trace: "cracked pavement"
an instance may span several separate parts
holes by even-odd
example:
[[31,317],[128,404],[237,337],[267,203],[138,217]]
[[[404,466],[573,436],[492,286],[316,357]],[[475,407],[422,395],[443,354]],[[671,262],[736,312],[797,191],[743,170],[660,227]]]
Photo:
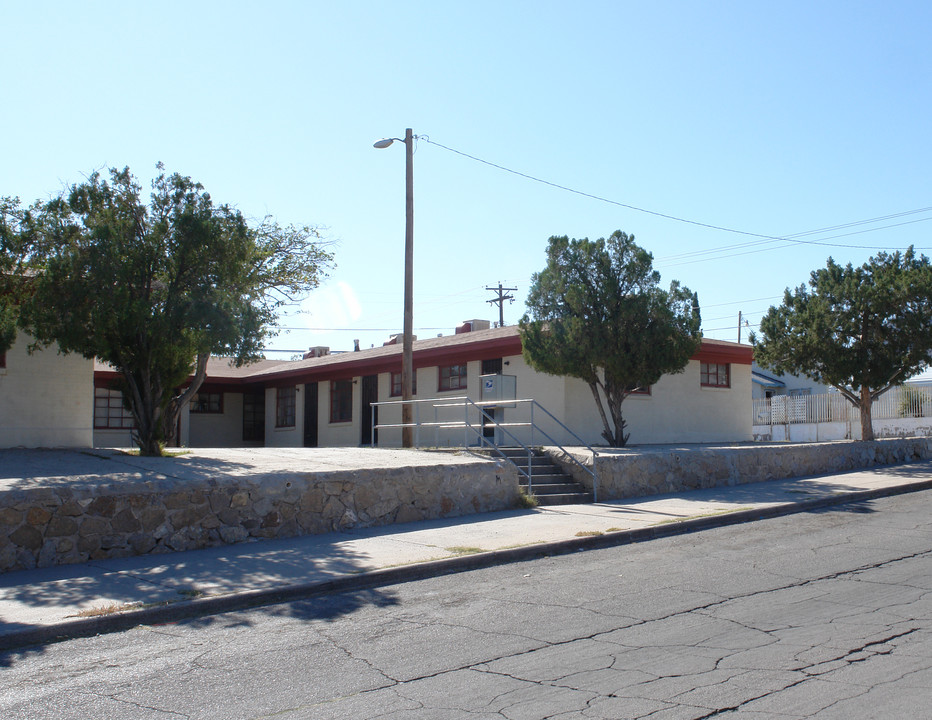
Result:
[[378,718],[382,720],[441,718],[569,719],[574,718],[648,718],[668,720],[734,717],[741,719],[931,717],[932,682],[932,490],[644,543],[519,563],[360,592],[337,595],[0,654],[0,715],[7,720],[54,718]]

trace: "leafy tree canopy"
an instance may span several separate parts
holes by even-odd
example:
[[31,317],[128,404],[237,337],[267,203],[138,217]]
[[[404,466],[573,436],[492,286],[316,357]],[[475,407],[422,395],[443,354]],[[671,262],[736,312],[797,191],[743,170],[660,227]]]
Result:
[[0,353],[10,350],[15,339],[20,309],[26,289],[26,252],[20,231],[23,215],[19,198],[0,198]]
[[681,372],[701,343],[699,306],[696,294],[674,281],[666,291],[659,287],[660,274],[652,269],[652,256],[623,231],[617,231],[608,238],[595,241],[550,237],[545,270],[534,274],[527,302],[528,312],[520,321],[524,357],[531,366],[544,373],[577,377],[589,384],[603,423],[603,437],[611,446],[624,446],[629,438],[620,407],[630,392],[653,385],[665,374]]
[[780,373],[804,374],[837,388],[861,413],[862,439],[874,440],[871,418],[871,404],[880,394],[920,372],[932,362],[932,268],[927,257],[916,255],[911,246],[905,253],[880,253],[859,267],[838,265],[829,257],[826,268],[812,271],[808,285],[785,291],[783,305],[771,307],[760,323],[760,337],[752,336],[757,363]]
[[[15,234],[33,273],[30,296],[21,304],[19,323],[43,345],[56,343],[63,353],[74,352],[109,363],[122,374],[124,398],[136,421],[135,439],[144,454],[157,454],[172,435],[181,409],[202,384],[210,354],[232,357],[238,366],[260,358],[264,340],[273,333],[281,306],[314,289],[333,260],[314,228],[282,227],[269,218],[252,224],[229,205],[216,205],[201,185],[178,174],[167,175],[160,163],[148,204],[141,199],[141,188],[128,169],[110,169],[108,181],[96,173],[64,194],[19,212]],[[181,390],[193,372],[194,382]]]

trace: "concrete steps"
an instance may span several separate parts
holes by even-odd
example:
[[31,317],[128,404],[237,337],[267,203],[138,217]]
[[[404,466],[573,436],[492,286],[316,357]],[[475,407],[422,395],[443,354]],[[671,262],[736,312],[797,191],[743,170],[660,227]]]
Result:
[[[581,484],[576,482],[546,455],[535,449],[530,459],[532,486],[532,493],[537,499],[539,505],[583,504],[593,502],[593,495]],[[522,448],[507,448],[503,447],[498,449],[512,462],[524,472],[528,472],[528,453]],[[528,492],[527,478],[521,476],[521,490]]]

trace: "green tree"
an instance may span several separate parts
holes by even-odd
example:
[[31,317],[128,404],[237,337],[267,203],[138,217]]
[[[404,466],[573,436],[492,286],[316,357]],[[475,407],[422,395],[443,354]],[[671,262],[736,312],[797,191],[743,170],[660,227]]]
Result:
[[849,402],[860,410],[862,440],[874,440],[871,411],[873,401],[882,393],[921,371],[932,362],[932,269],[926,256],[916,256],[911,246],[905,253],[880,253],[859,267],[841,266],[829,258],[826,267],[810,273],[809,288],[802,284],[793,291],[786,289],[782,305],[771,307],[760,323],[760,338],[752,335],[756,360],[760,365],[781,373],[804,374],[836,388]]
[[589,385],[603,424],[603,437],[610,446],[621,447],[627,443],[626,423],[622,414],[622,403],[633,391],[653,385],[665,374],[681,372],[701,343],[699,306],[696,294],[674,281],[666,291],[659,287],[660,274],[652,269],[652,256],[623,231],[616,231],[607,239],[592,240],[550,237],[545,270],[534,274],[527,302],[528,310],[520,322],[524,358],[532,367],[547,374],[578,377]]
[[20,325],[33,335],[40,346],[56,343],[63,353],[74,352],[109,363],[121,373],[124,401],[135,420],[134,440],[144,455],[158,455],[173,435],[182,408],[203,383],[210,354],[231,357],[238,366],[259,359],[264,340],[274,332],[280,307],[315,288],[332,260],[316,230],[305,227],[281,227],[269,218],[250,225],[240,212],[227,205],[215,205],[200,184],[178,174],[166,175],[160,163],[148,204],[140,198],[141,188],[128,169],[111,169],[109,182],[96,173],[58,198],[36,204],[23,214],[18,233],[28,251],[33,274],[31,294],[21,308]]
[[24,214],[18,198],[2,197],[0,201],[0,354],[11,348],[16,336],[20,308],[27,288],[27,271],[25,267],[27,256],[21,231]]

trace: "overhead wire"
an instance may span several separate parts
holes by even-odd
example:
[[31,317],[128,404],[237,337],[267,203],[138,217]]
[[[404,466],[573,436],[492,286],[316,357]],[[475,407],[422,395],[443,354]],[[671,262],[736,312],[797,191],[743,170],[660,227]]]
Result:
[[[756,243],[746,243],[732,247],[737,248],[776,242],[792,244],[819,245],[863,249],[894,250],[889,246],[869,246],[825,243],[824,240],[880,230],[907,224],[932,220],[932,217],[834,236],[820,240],[805,240],[800,238],[812,235],[864,224],[869,224],[906,215],[932,211],[932,207],[914,209],[868,219],[860,220],[819,229],[806,231],[786,236],[779,236],[742,230],[725,226],[702,222],[625,203],[565,186],[501,165],[453,148],[432,140],[426,135],[418,135],[417,139],[480,163],[523,178],[567,192],[631,210],[678,222],[723,232],[762,239]],[[932,250],[929,246],[915,249],[924,250]],[[780,248],[765,248],[756,252]],[[733,248],[719,248],[723,250]]]
[[[699,221],[632,205],[549,181],[478,157],[432,140],[426,135],[416,135],[416,139],[493,168],[560,190],[605,203],[665,219],[708,229],[758,239],[752,241],[677,254],[656,259],[659,264],[675,266],[787,248],[793,245],[803,245],[875,250],[897,250],[902,248],[834,243],[824,241],[932,220],[932,216],[824,237],[817,240],[806,240],[802,238],[932,211],[932,206],[913,209],[781,236],[753,232]],[[312,328],[284,327],[280,330],[323,332],[395,332],[398,328]],[[705,307],[716,307],[775,299],[783,296],[724,303]],[[475,291],[471,288],[445,296],[436,296],[439,300]],[[703,329],[705,333],[735,329],[730,326],[719,328]],[[416,330],[427,331],[447,330],[446,327],[423,327]],[[270,352],[303,352],[299,350],[266,350]],[[916,250],[932,250],[930,247],[917,247]],[[710,321],[725,319],[728,315],[711,319]],[[671,264],[671,260],[681,260]]]

